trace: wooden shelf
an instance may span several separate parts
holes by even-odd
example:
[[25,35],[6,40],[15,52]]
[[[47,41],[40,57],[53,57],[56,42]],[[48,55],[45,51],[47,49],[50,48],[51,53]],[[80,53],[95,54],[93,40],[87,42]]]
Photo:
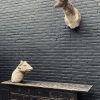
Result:
[[13,83],[9,80],[10,81],[5,81],[1,83],[3,84],[10,85],[21,86],[28,87],[32,87],[45,88],[50,89],[63,90],[74,92],[89,92],[89,91],[92,87],[93,85],[78,84],[69,83],[65,83],[51,82],[35,81],[24,80],[23,83]]

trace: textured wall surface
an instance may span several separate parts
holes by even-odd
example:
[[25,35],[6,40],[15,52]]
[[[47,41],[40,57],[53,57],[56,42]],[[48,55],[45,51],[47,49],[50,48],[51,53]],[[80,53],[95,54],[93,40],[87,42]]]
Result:
[[[10,78],[11,73],[19,63],[20,59],[27,60],[34,68],[34,70],[30,73],[28,73],[25,77],[25,79],[37,80],[46,81],[69,82],[76,83],[91,84],[95,86],[92,89],[88,95],[84,94],[80,96],[80,100],[100,100],[100,1],[98,0],[73,0],[75,5],[79,8],[82,15],[82,21],[79,29],[73,31],[66,27],[64,22],[63,17],[62,9],[55,9],[54,6],[54,0],[0,0],[0,82],[2,81],[9,80]],[[7,87],[0,85],[0,90],[7,90]]]
[[31,87],[32,88],[28,87],[14,86],[10,86],[10,97],[9,95],[10,99],[11,100],[77,100],[77,94],[72,93],[60,90],[48,89],[39,88],[35,88]]

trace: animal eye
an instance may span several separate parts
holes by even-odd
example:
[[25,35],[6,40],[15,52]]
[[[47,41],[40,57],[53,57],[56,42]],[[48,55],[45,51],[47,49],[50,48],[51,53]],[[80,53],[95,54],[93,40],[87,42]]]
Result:
[[19,66],[18,69],[21,69]]

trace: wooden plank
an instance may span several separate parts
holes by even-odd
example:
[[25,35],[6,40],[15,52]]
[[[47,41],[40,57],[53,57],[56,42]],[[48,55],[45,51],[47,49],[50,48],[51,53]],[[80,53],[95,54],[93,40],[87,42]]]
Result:
[[35,81],[29,81],[25,80],[25,81],[22,82],[24,83],[13,83],[10,81],[5,81],[1,83],[4,84],[12,85],[21,86],[34,87],[46,88],[51,89],[63,90],[75,92],[89,92],[89,91],[92,87],[93,85],[78,84],[69,83],[65,83],[51,82]]

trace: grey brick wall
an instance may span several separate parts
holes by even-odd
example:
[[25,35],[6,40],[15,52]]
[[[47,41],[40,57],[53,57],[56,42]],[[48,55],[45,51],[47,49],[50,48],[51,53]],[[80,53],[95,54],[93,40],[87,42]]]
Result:
[[[88,84],[93,84],[94,86],[88,95],[84,94],[80,95],[80,99],[83,100],[100,100],[100,45],[100,4],[99,0],[74,0],[74,4],[79,8],[82,15],[82,21],[79,29],[75,30],[71,30],[65,26],[65,22],[64,24],[62,9],[55,9],[54,6],[54,0],[0,0],[0,82],[6,80],[10,79],[11,72],[12,72],[19,63],[20,59],[27,60],[34,68],[34,70],[30,73],[25,76],[25,79],[38,80],[47,81],[68,82]],[[2,87],[2,85],[0,90],[1,90],[5,87]]]

